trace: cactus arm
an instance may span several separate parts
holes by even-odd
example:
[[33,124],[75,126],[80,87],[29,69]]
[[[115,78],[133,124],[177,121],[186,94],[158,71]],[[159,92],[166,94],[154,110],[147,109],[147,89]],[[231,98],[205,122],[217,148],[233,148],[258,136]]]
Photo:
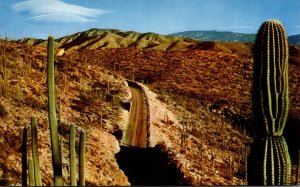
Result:
[[23,130],[22,143],[22,186],[27,186],[27,166],[28,168],[27,163],[28,162],[27,155],[27,129],[25,126]]
[[37,129],[37,122],[35,117],[32,117],[31,120],[31,127],[32,145],[32,155],[33,159],[34,169],[35,185],[38,186],[42,186],[42,183],[41,174],[39,162],[38,150],[38,146]]
[[265,55],[262,60],[264,60],[266,59],[265,63],[261,62],[263,64],[263,68],[264,68],[262,71],[264,78],[265,82],[263,82],[262,89],[263,102],[264,106],[263,107],[265,117],[266,115],[267,122],[265,125],[269,130],[270,135],[271,134],[274,133],[273,123],[274,124],[272,109],[272,95],[271,88],[270,75],[271,69],[270,65],[271,61],[270,56],[270,49],[269,47],[271,42],[270,41],[270,29],[266,29],[266,35],[267,41],[266,46],[263,46],[262,56],[263,55]]
[[288,61],[286,58],[286,62],[284,66],[283,67],[283,75],[285,82],[283,84],[283,90],[281,95],[280,95],[282,99],[282,105],[281,112],[278,124],[279,124],[279,130],[278,128],[279,134],[283,134],[283,131],[287,120],[288,114],[289,102],[288,77]]
[[289,105],[288,81],[288,43],[286,42],[287,38],[286,34],[285,34],[283,26],[278,22],[279,23],[275,23],[276,27],[278,27],[278,29],[276,29],[277,33],[277,37],[281,38],[279,39],[277,43],[277,47],[279,52],[277,54],[277,59],[278,63],[276,63],[277,67],[277,78],[276,76],[278,91],[277,89],[278,97],[278,104],[279,112],[277,116],[278,120],[277,122],[278,126],[277,130],[279,135],[283,134],[283,130],[285,126],[287,118]]
[[86,137],[86,133],[85,131],[81,131],[80,138],[79,160],[79,185],[81,186],[85,186],[85,145]]
[[61,186],[63,185],[62,172],[62,168],[61,157],[59,149],[59,143],[58,130],[56,113],[55,98],[55,87],[54,66],[54,41],[53,37],[50,36],[48,39],[48,73],[47,77],[48,87],[48,100],[49,104],[48,109],[49,121],[51,138],[52,158],[54,174],[54,185],[57,186]]
[[69,145],[70,157],[70,176],[71,186],[75,186],[77,185],[76,176],[76,172],[75,155],[76,154],[75,147],[75,128],[74,124],[71,124],[70,129]]
[[282,184],[285,185],[289,185],[291,182],[291,162],[288,150],[288,147],[284,137],[282,136],[278,138],[280,138],[280,144],[282,148],[281,155],[282,159],[283,157],[283,161],[282,163],[284,167],[283,168],[283,178],[284,180]]

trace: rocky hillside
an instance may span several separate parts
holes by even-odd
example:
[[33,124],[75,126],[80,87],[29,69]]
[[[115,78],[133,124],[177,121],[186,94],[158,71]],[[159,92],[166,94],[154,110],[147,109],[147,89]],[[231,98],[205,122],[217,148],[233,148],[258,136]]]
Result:
[[[63,170],[65,183],[69,185],[68,166],[68,144],[69,126],[71,123],[75,124],[78,133],[82,129],[87,132],[86,159],[86,169],[87,167],[86,182],[87,185],[129,185],[128,179],[122,170],[120,170],[115,158],[115,154],[121,149],[114,133],[125,129],[128,112],[122,108],[120,104],[113,104],[113,98],[121,103],[121,101],[130,99],[130,92],[126,85],[126,81],[122,77],[112,75],[111,72],[100,67],[87,64],[75,60],[71,60],[64,64],[58,64],[58,70],[56,75],[57,95],[57,103],[60,119],[59,131],[63,139]],[[0,156],[0,186],[14,185],[21,186],[21,145],[22,129],[26,127],[30,129],[30,120],[32,116],[36,116],[38,125],[39,153],[43,184],[49,186],[53,183],[48,123],[47,89],[46,80],[46,51],[45,47],[34,47],[17,43],[4,41],[0,40],[0,87],[0,146],[2,149]],[[77,132],[76,139],[78,146],[79,135]],[[28,142],[28,151],[30,155],[30,142]],[[30,137],[30,130],[27,136]]]
[[[198,138],[201,137],[201,132],[207,135],[205,139],[212,146],[216,148],[217,154],[221,157],[220,166],[209,171],[214,172],[224,169],[227,165],[223,165],[226,159],[220,155],[227,154],[227,158],[236,154],[235,161],[239,162],[237,146],[234,142],[237,137],[244,147],[250,144],[246,137],[253,135],[253,129],[256,124],[253,124],[251,92],[252,88],[252,83],[253,61],[251,51],[251,45],[237,43],[233,44],[208,42],[200,44],[194,50],[164,52],[149,50],[126,49],[88,50],[82,50],[78,51],[88,63],[102,64],[102,66],[116,72],[129,79],[134,79],[145,84],[158,95],[159,99],[168,105],[180,121],[192,120],[188,124],[195,128],[190,130],[190,136]],[[300,118],[299,114],[300,110],[300,71],[299,56],[300,48],[296,46],[290,46],[290,63],[289,68],[290,90],[291,105],[288,124],[285,132],[290,148],[290,152],[295,165],[299,147]],[[227,178],[224,173],[221,178],[209,180],[205,183],[201,183],[199,178],[197,181],[194,174],[188,169],[182,166],[187,176],[191,176],[193,184],[229,184],[221,179]],[[196,155],[202,154],[193,148],[193,155],[189,159],[196,159]],[[218,134],[222,125],[229,126],[225,132]],[[226,134],[228,138],[227,143],[223,144],[222,136]],[[199,163],[192,163],[192,168],[197,168]],[[248,136],[234,134],[234,133],[249,133]],[[228,151],[225,147],[225,154],[222,150],[226,144],[229,148]],[[161,128],[168,128],[160,124]],[[200,147],[197,143],[193,146]],[[215,124],[215,126],[208,126]],[[221,183],[214,183],[218,181]]]
[[[128,112],[122,106],[122,102],[130,100],[130,94],[125,79],[133,79],[143,85],[148,95],[152,120],[151,134],[151,146],[157,146],[169,158],[166,162],[172,164],[183,180],[181,184],[204,185],[246,185],[246,160],[252,140],[253,132],[251,98],[253,61],[251,51],[252,45],[240,43],[203,42],[175,37],[166,37],[151,33],[143,34],[113,30],[101,30],[93,29],[88,32],[82,32],[56,40],[60,56],[56,57],[57,65],[57,74],[58,100],[62,122],[60,131],[64,139],[64,149],[67,150],[68,128],[71,123],[75,123],[78,130],[83,129],[87,131],[87,185],[127,185],[132,181],[120,167],[114,155],[121,150],[118,140],[122,131],[126,130]],[[0,155],[0,185],[20,185],[21,177],[21,158],[20,151],[22,128],[29,125],[31,115],[38,116],[39,134],[43,181],[44,185],[50,185],[52,180],[51,155],[49,149],[48,134],[46,86],[46,49],[42,40],[38,41],[28,39],[21,42],[0,41],[1,70],[0,89],[0,145],[3,149]],[[286,132],[293,161],[297,158],[293,155],[299,148],[299,133],[300,111],[300,50],[298,46],[290,46],[290,84],[291,104],[290,117]],[[67,153],[63,160],[65,173],[67,173],[68,164]],[[63,48],[66,52],[60,54]],[[292,174],[295,176],[295,166]],[[65,181],[69,180],[66,174]]]

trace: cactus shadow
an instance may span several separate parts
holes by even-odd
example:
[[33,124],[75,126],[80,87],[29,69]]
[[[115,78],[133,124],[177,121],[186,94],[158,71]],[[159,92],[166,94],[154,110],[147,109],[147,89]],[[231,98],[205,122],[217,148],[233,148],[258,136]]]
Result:
[[290,113],[290,114],[286,124],[286,127],[284,132],[284,136],[287,142],[288,147],[290,156],[293,163],[297,163],[298,159],[298,153],[300,149],[300,118],[299,111],[298,111]]

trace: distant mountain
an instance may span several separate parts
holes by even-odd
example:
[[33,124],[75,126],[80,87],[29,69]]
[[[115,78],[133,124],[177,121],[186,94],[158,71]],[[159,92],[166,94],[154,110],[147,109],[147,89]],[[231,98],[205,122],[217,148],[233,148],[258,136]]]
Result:
[[249,43],[253,43],[255,40],[256,35],[254,34],[247,34],[231,32],[211,31],[187,31],[183,32],[180,32],[172,34],[170,35],[173,36],[188,37],[202,41],[206,41],[225,42],[236,42]]
[[[42,39],[28,38],[24,38],[16,41],[18,41],[18,42],[29,45],[42,45],[46,46],[47,44],[47,40]],[[53,44],[56,46],[60,46],[60,44],[56,42]]]
[[[176,36],[192,38],[197,40],[204,41],[226,42],[234,42],[249,43],[253,43],[255,42],[256,34],[248,34],[231,32],[213,31],[183,31],[185,32],[180,32],[172,34],[169,35],[174,36]],[[288,37],[289,44],[300,45],[300,35],[293,35]]]
[[29,38],[25,38],[18,40],[19,42],[28,44],[29,45],[38,45],[42,44],[45,40],[41,39]]
[[[101,48],[101,49],[108,48],[131,48],[129,47],[153,49],[163,51],[182,50],[190,48],[194,46],[200,42],[193,39],[175,36],[170,36],[162,35],[150,32],[148,33],[141,33],[130,31],[124,31],[112,29],[94,29],[96,28],[81,32],[80,32],[60,38],[56,39],[57,45],[62,48],[66,51],[76,49],[92,49],[90,50]],[[30,45],[43,45],[48,41],[37,39],[28,38],[24,39],[18,41]]]
[[[187,50],[188,49],[198,49],[233,53],[237,53],[248,56],[250,53],[250,44],[254,42],[255,38],[255,34],[246,34],[229,32],[207,31],[190,31],[172,34],[173,35],[162,35],[150,32],[148,33],[140,33],[132,31],[124,31],[113,29],[94,29],[96,28],[62,37],[55,40],[55,45],[67,52],[76,49],[88,49],[92,50],[96,49],[115,48],[127,48],[152,49],[162,51]],[[47,45],[47,41],[41,39],[25,38],[17,41],[29,45]],[[300,35],[297,35],[289,37],[290,43],[299,45],[299,41]]]
[[300,34],[296,35],[293,35],[289,37],[288,38],[289,44],[292,44],[300,46]]

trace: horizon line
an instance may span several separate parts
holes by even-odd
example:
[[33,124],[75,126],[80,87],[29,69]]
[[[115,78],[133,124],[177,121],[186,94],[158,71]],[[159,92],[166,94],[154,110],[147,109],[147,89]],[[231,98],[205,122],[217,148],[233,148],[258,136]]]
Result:
[[[175,34],[186,32],[224,32],[240,34],[251,35],[256,35],[257,33],[238,32],[228,30],[218,29],[214,29],[194,30],[190,30],[180,31],[168,34],[164,34],[156,32],[151,31],[147,32],[142,32],[131,30],[127,30],[112,28],[97,28],[93,27],[93,28],[88,29],[63,35],[63,36],[56,37],[56,39],[62,38],[67,36],[75,34],[84,32],[95,29],[100,30],[109,30],[114,31],[112,30],[123,32],[134,32],[144,34],[149,33],[153,33],[161,35],[169,36]],[[0,35],[0,39],[4,39],[13,40],[32,39],[40,39],[45,40],[51,35],[42,33],[40,34],[34,34],[31,36],[27,36],[19,38],[10,38],[5,32],[4,36]],[[296,34],[287,35],[287,37],[293,36],[300,35],[300,33]],[[44,37],[34,37],[39,35],[42,36],[46,36]]]

